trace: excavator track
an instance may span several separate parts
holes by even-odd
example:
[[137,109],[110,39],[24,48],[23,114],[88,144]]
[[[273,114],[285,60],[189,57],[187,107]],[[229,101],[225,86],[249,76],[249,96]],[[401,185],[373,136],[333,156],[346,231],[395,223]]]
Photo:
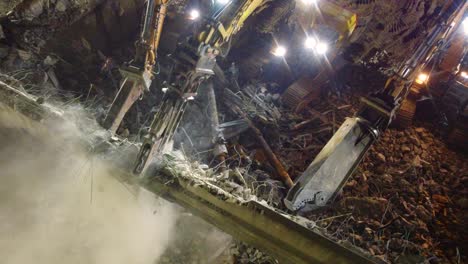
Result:
[[416,104],[416,100],[415,100],[411,98],[406,98],[408,99],[404,100],[398,112],[397,113],[397,117],[395,121],[395,125],[400,128],[406,128],[412,125],[413,121],[416,111],[417,106]]
[[448,136],[448,143],[455,147],[466,151],[468,148],[468,105],[466,105],[463,112],[459,115],[454,127]]
[[466,150],[468,147],[468,126],[465,125],[464,127],[457,127],[452,130],[449,134],[448,139],[449,144],[458,148]]
[[454,82],[449,88],[443,98],[442,97],[442,102],[444,107],[444,111],[449,123],[452,128],[449,134],[447,139],[449,143],[455,147],[462,149],[468,149],[468,88],[463,84],[459,82]]

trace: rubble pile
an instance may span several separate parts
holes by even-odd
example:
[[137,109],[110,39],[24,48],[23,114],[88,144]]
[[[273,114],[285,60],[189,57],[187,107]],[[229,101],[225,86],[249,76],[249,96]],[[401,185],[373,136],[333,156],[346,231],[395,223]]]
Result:
[[[371,149],[351,180],[347,183],[338,199],[327,209],[306,216],[325,229],[336,240],[349,242],[368,251],[384,260],[399,263],[408,263],[430,261],[430,263],[460,263],[467,260],[464,253],[467,249],[463,242],[467,240],[466,224],[468,166],[467,157],[448,148],[445,141],[437,134],[437,128],[424,124],[419,124],[404,130],[389,129]],[[353,115],[359,107],[359,97],[346,93],[339,96],[333,95],[324,97],[317,103],[313,104],[301,113],[295,113],[276,104],[281,116],[273,122],[267,122],[265,118],[252,118],[284,165],[292,178],[298,177],[306,168],[346,118]],[[274,175],[275,171],[265,158],[261,148],[248,140],[248,133],[244,133],[239,138],[241,153],[250,158],[248,165],[237,162],[237,169],[254,178],[260,173],[267,175]],[[268,190],[277,197],[271,205],[284,209],[281,202],[286,190],[283,184],[277,180],[275,190]]]
[[278,264],[279,262],[271,257],[262,252],[257,249],[251,247],[244,243],[240,242],[232,246],[232,253],[234,257],[234,263],[249,263],[272,264]]
[[321,100],[312,107],[307,108],[299,114],[287,109],[282,109],[283,117],[279,123],[279,132],[278,149],[282,158],[286,161],[286,165],[290,174],[294,177],[299,176],[310,164],[314,158],[333,135],[340,126],[346,117],[350,117],[358,110],[359,104],[359,99],[346,94],[341,96],[332,95],[325,100]]
[[[46,41],[52,37],[54,33],[68,27],[95,8],[95,7],[103,2],[102,0],[79,0],[75,1],[61,0],[48,1],[36,0],[18,2],[16,6],[9,5],[10,11],[4,14],[8,16],[8,28],[10,35],[15,36],[15,41],[19,44],[32,50],[37,51],[45,47]],[[0,8],[0,18],[2,14]]]
[[[466,229],[467,191],[468,171],[467,158],[447,148],[446,144],[432,133],[433,129],[422,127],[412,127],[402,131],[389,129],[372,149],[353,177],[346,185],[342,193],[342,198],[335,202],[334,208],[310,217],[329,230],[338,239],[347,240],[360,247],[367,249],[373,254],[380,256],[385,260],[419,262],[430,259],[430,263],[460,263],[466,261],[466,255],[460,255],[467,250],[466,243],[468,236]],[[341,217],[333,219],[336,215]]]

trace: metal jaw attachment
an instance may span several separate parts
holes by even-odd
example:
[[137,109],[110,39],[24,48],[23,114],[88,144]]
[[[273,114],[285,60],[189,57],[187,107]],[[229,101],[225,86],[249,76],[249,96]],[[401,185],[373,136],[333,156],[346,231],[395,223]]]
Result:
[[302,174],[288,193],[284,201],[288,209],[295,211],[311,211],[326,205],[335,198],[361,161],[367,151],[380,135],[388,126],[391,121],[398,106],[395,102],[393,97],[383,94],[377,94],[361,100],[365,105],[359,112],[357,117],[348,118],[321,151],[303,174]]
[[145,90],[145,91],[149,91],[152,81],[153,77],[152,73],[146,70],[142,70],[141,68],[134,66],[130,64],[130,65],[121,67],[120,70],[121,73],[124,78],[136,84],[142,85]]
[[287,208],[293,211],[309,211],[317,209],[324,206],[330,201],[334,199],[353,172],[366,152],[379,134],[378,130],[370,128],[368,122],[361,118],[355,117],[347,119],[303,174],[302,174],[288,193],[284,201]]
[[198,73],[201,73],[211,75],[215,75],[214,70],[213,70],[216,64],[216,56],[220,53],[215,49],[213,48],[209,45],[204,45],[200,46],[200,53],[199,51],[200,57],[197,63],[195,71]]
[[136,100],[140,99],[144,91],[149,91],[153,77],[151,72],[144,70],[132,65],[123,66],[120,70],[123,77],[124,77],[120,88],[111,106],[103,123],[103,127],[109,130],[112,134],[116,133],[124,117]]

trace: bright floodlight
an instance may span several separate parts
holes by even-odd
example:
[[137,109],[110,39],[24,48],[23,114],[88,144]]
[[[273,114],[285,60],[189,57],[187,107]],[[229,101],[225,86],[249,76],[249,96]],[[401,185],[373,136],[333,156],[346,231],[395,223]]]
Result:
[[284,57],[286,55],[287,51],[285,47],[280,45],[278,46],[277,46],[273,52],[274,55],[278,57]]
[[468,35],[468,17],[464,19],[462,23],[462,26],[466,35]]
[[228,3],[229,3],[230,0],[216,0],[217,3],[224,5]]
[[429,75],[425,73],[420,73],[417,77],[415,81],[418,84],[422,84],[420,85],[427,83],[428,79],[429,79]]
[[468,79],[468,73],[466,71],[462,71],[460,74],[460,76],[466,79]]
[[200,12],[196,9],[192,9],[189,13],[189,19],[194,20],[198,19],[200,16]]
[[305,47],[308,49],[312,49],[316,47],[317,45],[317,41],[316,39],[312,37],[308,37],[305,42]]
[[316,1],[318,0],[302,0],[303,3],[308,5],[314,3],[318,2]]
[[326,54],[329,48],[328,44],[324,42],[318,42],[316,46],[316,50],[317,54],[324,55],[322,54]]

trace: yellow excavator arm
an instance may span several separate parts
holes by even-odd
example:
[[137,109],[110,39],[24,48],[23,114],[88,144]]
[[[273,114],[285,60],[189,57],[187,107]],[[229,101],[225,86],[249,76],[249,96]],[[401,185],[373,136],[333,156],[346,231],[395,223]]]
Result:
[[157,51],[161,37],[164,22],[167,12],[167,8],[169,0],[147,0],[145,3],[144,15],[142,19],[141,29],[139,38],[136,43],[136,47],[135,56],[133,60],[120,68],[123,79],[119,90],[110,108],[102,125],[112,133],[116,133],[125,115],[137,99],[141,97],[144,91],[149,89],[154,78],[153,69],[157,59]]
[[[260,10],[260,8],[271,0],[245,0],[243,1],[232,1],[227,4],[220,10],[210,17],[203,17],[203,21],[201,31],[195,33],[192,39],[197,41],[190,41],[178,46],[172,57],[175,63],[168,81],[168,87],[165,87],[165,94],[158,112],[155,115],[148,134],[145,138],[139,154],[135,163],[133,173],[137,175],[143,174],[146,169],[148,164],[152,157],[163,150],[170,143],[175,132],[183,116],[188,101],[192,100],[196,96],[199,85],[214,75],[214,69],[216,65],[216,57],[223,52],[221,50],[224,44],[230,43],[234,35],[240,31],[247,19]],[[193,50],[197,51],[195,55],[191,56]],[[227,51],[222,54],[227,56]]]
[[167,11],[167,5],[170,0],[148,0],[146,3],[145,15],[143,20],[140,38],[137,43],[137,48],[136,53],[135,60],[140,60],[144,58],[143,62],[145,66],[144,70],[148,71],[152,71],[152,67],[156,64],[156,55],[160,40],[163,27],[164,21]]
[[[125,115],[137,99],[141,97],[144,91],[149,89],[154,78],[153,72],[153,68],[157,60],[157,51],[161,37],[164,22],[167,12],[167,8],[170,0],[147,0],[145,3],[144,15],[142,19],[141,32],[136,44],[135,58],[125,66],[121,67],[120,71],[124,77],[120,88],[102,125],[112,133],[116,133]],[[215,63],[215,58],[220,52],[221,46],[230,41],[233,36],[243,27],[245,21],[253,14],[258,11],[259,7],[272,0],[245,0],[243,1],[232,1],[225,6],[217,16],[207,20],[206,26],[203,31],[195,34],[199,43],[198,52],[200,57],[196,70],[212,75],[213,73],[212,68]]]
[[216,27],[211,27],[208,32],[202,32],[199,36],[199,41],[206,44],[210,44],[215,47],[219,47],[230,40],[234,35],[238,33],[243,26],[246,20],[250,17],[269,1],[271,0],[248,0],[242,1],[238,11],[234,15],[230,17],[224,23],[218,20]]

